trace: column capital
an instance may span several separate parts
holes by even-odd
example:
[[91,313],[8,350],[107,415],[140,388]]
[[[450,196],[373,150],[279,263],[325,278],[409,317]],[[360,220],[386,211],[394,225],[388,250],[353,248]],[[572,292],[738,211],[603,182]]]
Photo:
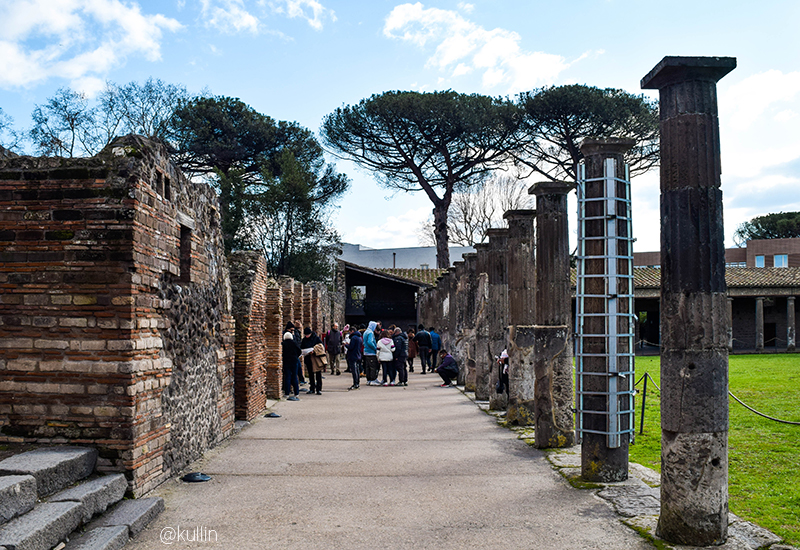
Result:
[[697,57],[665,56],[640,82],[642,89],[661,89],[674,84],[694,80],[716,82],[736,68],[736,57]]
[[527,193],[538,196],[542,195],[567,194],[577,186],[574,182],[560,181],[543,181],[532,184]]
[[637,140],[630,138],[608,138],[604,139],[590,138],[586,138],[581,143],[579,147],[582,154],[586,157],[596,155],[617,155],[626,153],[635,146]]
[[508,235],[508,228],[490,228],[485,231],[490,240],[490,244],[492,238],[506,238]]
[[509,210],[504,213],[503,218],[510,221],[521,219],[535,218],[537,211],[534,209],[517,209],[515,210]]

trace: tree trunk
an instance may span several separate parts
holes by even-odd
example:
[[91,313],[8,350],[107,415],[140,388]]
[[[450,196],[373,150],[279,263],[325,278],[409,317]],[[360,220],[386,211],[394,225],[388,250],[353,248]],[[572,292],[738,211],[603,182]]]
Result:
[[437,268],[445,269],[450,267],[449,248],[449,240],[447,223],[450,200],[440,199],[434,203],[433,216],[434,214],[434,235],[436,243],[437,255]]

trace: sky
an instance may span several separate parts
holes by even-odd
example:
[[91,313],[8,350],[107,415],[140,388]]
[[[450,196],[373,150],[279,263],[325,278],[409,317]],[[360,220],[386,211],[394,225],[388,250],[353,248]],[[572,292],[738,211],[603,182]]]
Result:
[[[800,131],[800,41],[796,29],[800,8],[797,0],[718,0],[654,2],[650,0],[513,0],[400,2],[396,0],[345,1],[323,0],[0,0],[0,106],[19,131],[31,126],[31,111],[66,85],[93,97],[107,80],[120,84],[154,78],[185,86],[191,92],[236,97],[274,119],[294,121],[318,133],[323,117],[339,107],[389,90],[445,90],[508,97],[539,87],[574,83],[617,88],[657,99],[657,91],[640,90],[640,81],[665,55],[737,57],[737,68],[718,83],[726,246],[733,246],[732,235],[738,225],[754,216],[775,212],[800,210]],[[371,174],[348,162],[331,158],[353,183],[331,218],[344,241],[376,248],[419,246],[417,228],[431,215],[432,203],[421,193],[395,193],[379,186]],[[632,180],[634,249],[638,251],[659,250],[659,188],[657,170]],[[575,237],[575,214],[569,228]]]

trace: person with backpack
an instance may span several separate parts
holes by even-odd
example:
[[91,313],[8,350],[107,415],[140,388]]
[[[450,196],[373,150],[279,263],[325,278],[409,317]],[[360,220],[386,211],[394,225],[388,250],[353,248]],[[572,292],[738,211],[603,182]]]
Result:
[[353,379],[353,385],[348,389],[351,390],[359,389],[360,385],[359,364],[361,357],[363,342],[361,335],[355,326],[350,327],[349,341],[347,345],[346,360]]

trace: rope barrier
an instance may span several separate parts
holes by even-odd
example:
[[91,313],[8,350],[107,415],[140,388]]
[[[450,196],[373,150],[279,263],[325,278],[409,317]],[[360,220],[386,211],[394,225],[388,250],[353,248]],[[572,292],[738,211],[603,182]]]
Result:
[[[800,422],[790,421],[776,418],[765,414],[753,408],[745,403],[731,392],[729,390],[728,394],[740,404],[752,412],[767,419],[781,423],[791,425],[796,425],[800,426]],[[645,373],[634,385],[635,388],[646,376],[650,381],[660,392],[661,389],[649,373]]]
[[754,413],[767,419],[781,423],[793,425],[800,425],[800,422],[789,421],[775,418],[762,413],[751,407],[747,405],[737,397],[729,391],[729,395],[735,399],[739,403],[746,408]]

